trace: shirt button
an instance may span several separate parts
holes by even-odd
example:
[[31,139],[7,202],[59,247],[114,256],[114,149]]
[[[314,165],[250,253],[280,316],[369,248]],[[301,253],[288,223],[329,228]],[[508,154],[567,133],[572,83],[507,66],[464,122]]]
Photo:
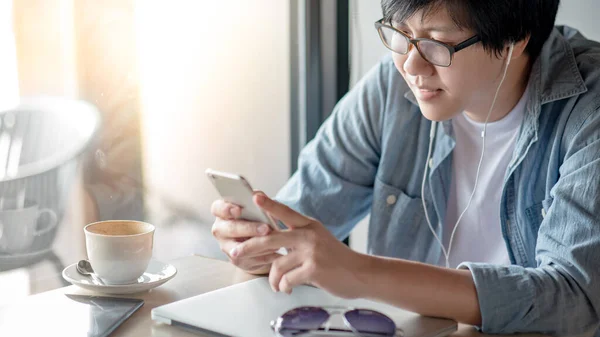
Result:
[[433,158],[429,159],[429,160],[428,164],[429,168],[433,168]]
[[545,218],[546,216],[546,212],[544,208],[542,208],[541,211],[542,218]]
[[396,196],[394,195],[389,195],[386,200],[388,205],[394,205],[397,200]]

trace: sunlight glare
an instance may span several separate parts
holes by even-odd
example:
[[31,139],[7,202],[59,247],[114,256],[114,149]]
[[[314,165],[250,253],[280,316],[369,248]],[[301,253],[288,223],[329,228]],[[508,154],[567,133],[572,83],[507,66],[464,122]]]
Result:
[[19,90],[17,68],[16,48],[15,45],[12,15],[12,0],[0,0],[0,51],[0,74],[2,74],[0,77],[0,111],[15,107],[19,101]]

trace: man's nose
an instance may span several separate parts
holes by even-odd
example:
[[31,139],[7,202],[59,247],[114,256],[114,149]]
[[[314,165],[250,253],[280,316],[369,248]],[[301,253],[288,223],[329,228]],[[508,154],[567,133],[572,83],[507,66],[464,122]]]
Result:
[[420,53],[414,45],[412,45],[406,57],[403,67],[406,73],[412,76],[422,76],[427,77],[433,75],[434,71],[435,71],[434,66],[423,58]]

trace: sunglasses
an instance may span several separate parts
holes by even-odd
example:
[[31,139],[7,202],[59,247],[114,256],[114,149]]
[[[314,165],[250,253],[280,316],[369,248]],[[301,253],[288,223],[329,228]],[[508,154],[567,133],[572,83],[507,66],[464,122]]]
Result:
[[[300,336],[308,333],[317,331],[328,332],[344,332],[351,333],[357,336],[371,337],[392,336],[396,336],[396,326],[393,320],[381,313],[370,309],[332,307],[322,308],[324,307],[304,306],[289,310],[275,320],[271,322],[271,327],[278,336],[285,337]],[[336,328],[332,328],[327,324],[332,316],[337,314],[342,315],[344,323],[348,329]]]

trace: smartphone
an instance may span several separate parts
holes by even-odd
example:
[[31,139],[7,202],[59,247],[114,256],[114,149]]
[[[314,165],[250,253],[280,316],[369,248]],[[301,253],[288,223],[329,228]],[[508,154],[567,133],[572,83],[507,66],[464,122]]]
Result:
[[[143,306],[145,300],[132,298],[123,298],[88,295],[65,294],[64,296],[49,297],[45,300],[38,301],[35,305],[31,305],[25,301],[15,305],[8,305],[0,308],[0,320],[2,327],[1,336],[32,336],[57,335],[65,337],[74,336],[99,337],[107,337],[138,310]],[[138,320],[144,316],[138,316]]]
[[280,229],[272,218],[260,209],[253,201],[253,197],[254,191],[248,181],[241,175],[207,169],[205,172],[209,179],[215,187],[223,199],[227,202],[235,204],[242,208],[241,218],[245,220],[259,222],[269,224],[275,231]]

